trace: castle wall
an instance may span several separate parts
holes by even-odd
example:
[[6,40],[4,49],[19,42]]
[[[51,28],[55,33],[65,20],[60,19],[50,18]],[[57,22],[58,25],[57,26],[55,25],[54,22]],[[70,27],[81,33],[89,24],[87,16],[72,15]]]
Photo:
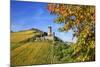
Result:
[[54,40],[55,33],[53,32],[52,34],[52,27],[49,26],[48,29],[48,34],[49,35],[45,36],[36,37],[36,40],[34,41],[46,40]]
[[48,36],[52,36],[52,27],[50,25],[48,28]]

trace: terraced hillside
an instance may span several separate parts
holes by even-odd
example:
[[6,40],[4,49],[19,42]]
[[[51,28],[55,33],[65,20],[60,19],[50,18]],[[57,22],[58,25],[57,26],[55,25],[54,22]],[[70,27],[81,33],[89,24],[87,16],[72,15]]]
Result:
[[19,42],[24,41],[32,37],[36,37],[34,36],[39,35],[43,32],[33,29],[35,30],[29,30],[17,32],[12,32],[11,35],[11,65],[13,66],[17,66],[30,65],[43,64],[47,64],[56,63],[57,62],[55,57],[54,59],[53,52],[53,42],[51,41],[46,40],[44,41],[32,41],[21,43]]

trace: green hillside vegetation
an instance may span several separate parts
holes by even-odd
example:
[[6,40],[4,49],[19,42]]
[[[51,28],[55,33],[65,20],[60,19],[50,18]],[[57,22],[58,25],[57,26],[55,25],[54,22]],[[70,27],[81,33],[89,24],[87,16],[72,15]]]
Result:
[[[90,50],[88,51],[87,51],[88,49],[89,48],[85,49],[87,48],[79,48],[83,46],[79,45],[76,44],[78,43],[64,42],[59,38],[55,36],[55,37],[54,41],[46,40],[35,41],[35,38],[40,36],[43,35],[47,35],[47,33],[33,28],[34,29],[27,30],[16,32],[11,32],[11,66],[28,66],[40,64],[53,64],[73,62],[79,62],[90,61],[90,59],[89,58],[91,58],[91,62],[92,60],[93,62],[94,58],[90,56],[94,56],[93,52],[92,54],[91,52],[95,51],[93,49],[89,49]],[[88,58],[87,55],[88,56],[90,57]],[[88,52],[89,53],[85,53],[87,52]],[[87,59],[89,60],[84,60]]]
[[57,47],[57,44],[54,43],[57,43],[59,42],[59,44],[62,43],[62,39],[61,41],[58,37],[55,36],[55,41],[51,41],[47,40],[43,41],[34,41],[35,37],[36,37],[42,34],[43,35],[47,35],[46,32],[43,32],[33,28],[34,29],[27,30],[16,32],[11,32],[11,65],[14,66],[18,66],[29,65],[46,64],[61,63],[59,59],[58,61],[58,58],[55,53],[55,52],[59,51],[54,48]]

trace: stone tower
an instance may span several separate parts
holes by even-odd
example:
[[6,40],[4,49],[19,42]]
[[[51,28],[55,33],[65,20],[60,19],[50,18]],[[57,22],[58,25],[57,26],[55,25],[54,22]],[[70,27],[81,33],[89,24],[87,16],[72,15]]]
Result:
[[52,36],[52,27],[50,25],[48,28],[48,36]]
[[53,32],[53,36],[55,36],[55,32]]

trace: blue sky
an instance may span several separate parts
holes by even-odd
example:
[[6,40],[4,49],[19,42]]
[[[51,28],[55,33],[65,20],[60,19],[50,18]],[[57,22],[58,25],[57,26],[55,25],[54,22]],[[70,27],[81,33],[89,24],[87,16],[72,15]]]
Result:
[[72,30],[68,31],[67,33],[65,32],[59,32],[58,28],[62,26],[62,24],[58,24],[54,23],[54,19],[58,18],[57,17],[57,15],[54,15],[50,14],[48,10],[47,9],[47,3],[37,2],[29,2],[15,1],[11,1],[11,30],[16,31],[24,30],[34,28],[36,28],[43,31],[47,32],[48,30],[48,26],[52,26],[53,32],[55,32],[55,35],[60,38],[64,41],[75,42],[76,40],[77,39],[72,40]]

